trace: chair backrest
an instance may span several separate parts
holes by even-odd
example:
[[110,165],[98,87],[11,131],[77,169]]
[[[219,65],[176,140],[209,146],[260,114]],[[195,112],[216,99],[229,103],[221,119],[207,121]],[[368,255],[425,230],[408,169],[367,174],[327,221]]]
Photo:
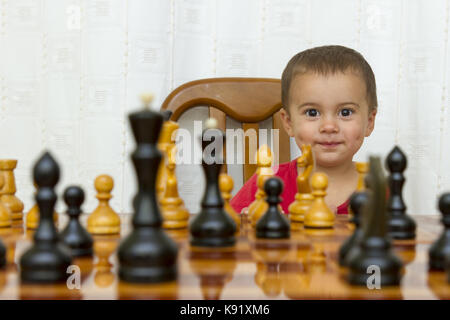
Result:
[[[290,161],[290,148],[289,137],[283,129],[279,112],[282,106],[281,101],[281,79],[261,78],[212,78],[193,81],[183,84],[170,93],[163,103],[161,109],[173,111],[171,119],[177,121],[182,114],[193,107],[204,106],[209,106],[209,116],[216,118],[220,129],[226,131],[226,115],[241,123],[244,134],[249,130],[255,130],[259,137],[259,127],[258,123],[272,117],[272,129],[279,129],[279,151],[278,158],[280,163]],[[256,164],[250,163],[249,159],[254,159],[255,154],[249,154],[249,148],[244,148],[244,159],[243,172],[244,182],[248,180],[256,170]],[[247,139],[243,138],[244,147]]]

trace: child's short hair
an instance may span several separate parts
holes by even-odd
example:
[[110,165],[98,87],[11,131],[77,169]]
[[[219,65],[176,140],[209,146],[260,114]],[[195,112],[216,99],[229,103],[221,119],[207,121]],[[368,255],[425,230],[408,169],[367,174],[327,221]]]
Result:
[[292,79],[298,74],[313,72],[324,75],[333,74],[337,72],[345,72],[349,70],[358,72],[362,77],[366,86],[366,95],[369,108],[369,112],[376,108],[378,104],[377,100],[375,76],[370,66],[361,54],[354,50],[343,46],[335,45],[331,45],[312,48],[301,52],[292,57],[283,72],[281,80],[282,90],[282,105],[288,112],[289,96],[290,88]]

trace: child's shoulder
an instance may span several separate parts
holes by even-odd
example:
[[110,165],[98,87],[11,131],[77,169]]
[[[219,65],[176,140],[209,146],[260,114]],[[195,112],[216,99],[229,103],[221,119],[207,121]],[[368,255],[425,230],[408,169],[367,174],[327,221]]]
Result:
[[292,159],[294,160],[277,165],[273,166],[273,170],[275,174],[281,178],[285,177],[286,176],[297,175],[297,159]]

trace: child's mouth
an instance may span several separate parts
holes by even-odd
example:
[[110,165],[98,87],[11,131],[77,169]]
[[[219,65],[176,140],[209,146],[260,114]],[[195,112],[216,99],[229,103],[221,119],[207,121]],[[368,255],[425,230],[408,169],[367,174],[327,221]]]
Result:
[[319,142],[318,144],[324,148],[328,148],[328,149],[332,148],[336,148],[340,143],[341,142]]

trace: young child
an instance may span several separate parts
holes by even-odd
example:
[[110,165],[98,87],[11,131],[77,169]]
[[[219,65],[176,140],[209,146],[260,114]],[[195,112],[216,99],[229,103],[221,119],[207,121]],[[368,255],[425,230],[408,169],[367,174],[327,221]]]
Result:
[[[282,105],[281,116],[284,127],[289,136],[293,137],[299,149],[302,144],[310,144],[315,158],[315,172],[325,172],[328,177],[327,195],[325,200],[329,207],[338,214],[347,214],[348,199],[356,188],[358,176],[353,158],[365,140],[373,132],[377,108],[376,82],[372,69],[362,55],[354,50],[343,46],[323,46],[306,50],[295,55],[288,63],[282,75]],[[296,178],[298,173],[295,159],[293,161],[280,165],[276,175],[284,181],[281,206],[286,214],[288,207],[293,201],[297,191]],[[238,212],[245,211],[255,197],[257,176],[253,175],[231,201],[232,207]]]

